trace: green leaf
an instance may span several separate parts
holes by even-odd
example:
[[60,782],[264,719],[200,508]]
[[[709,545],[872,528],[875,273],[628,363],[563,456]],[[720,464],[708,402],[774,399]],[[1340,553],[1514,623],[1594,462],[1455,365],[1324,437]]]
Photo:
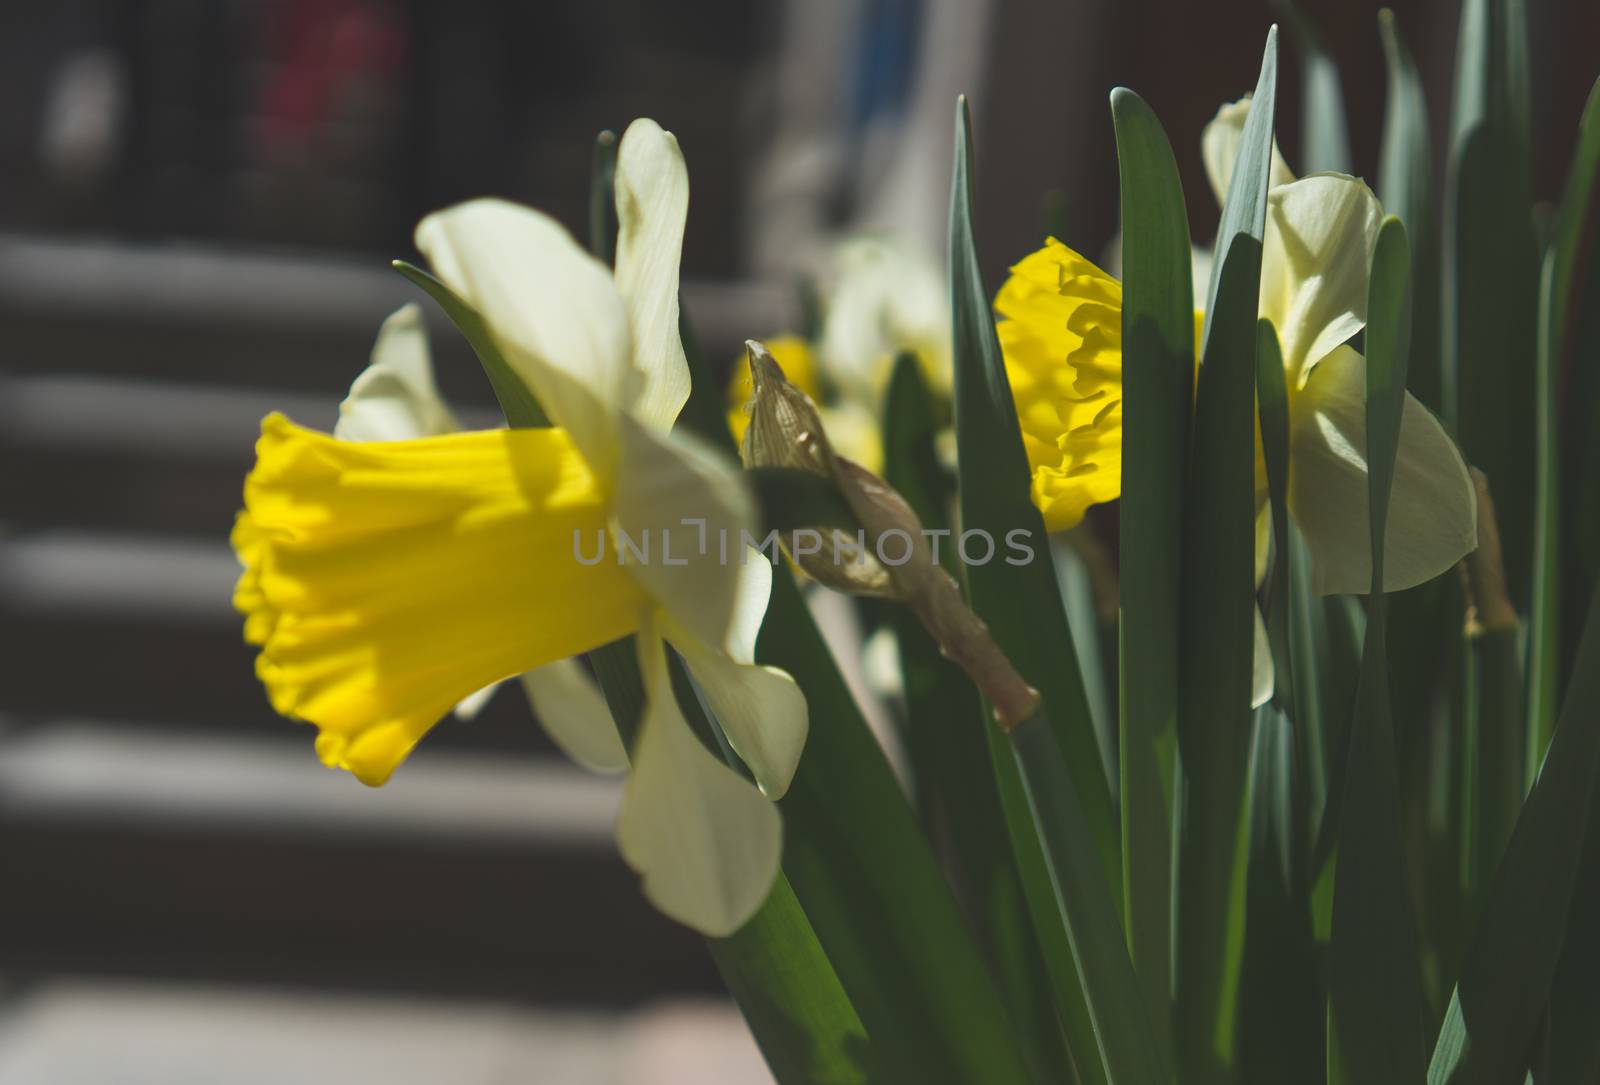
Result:
[[[1377,193],[1386,211],[1399,217],[1407,228],[1413,259],[1413,333],[1409,388],[1420,401],[1437,412],[1440,408],[1441,386],[1439,351],[1438,216],[1434,184],[1428,108],[1421,78],[1392,12],[1385,9],[1379,13],[1379,27],[1384,49],[1388,86],[1378,165]],[[1409,640],[1396,625],[1396,644]],[[1402,621],[1403,609],[1396,607],[1391,618]],[[1435,640],[1430,631],[1422,634],[1423,639]]]
[[1240,142],[1236,162],[1218,227],[1215,257],[1208,287],[1201,352],[1203,359],[1211,332],[1221,277],[1232,245],[1240,235],[1251,238],[1259,245],[1263,239],[1275,111],[1277,62],[1277,27],[1273,26],[1268,32],[1262,66]]
[[896,1068],[896,1082],[1030,1082],[1023,1045],[1008,1020],[990,974],[882,752],[850,695],[792,577],[779,569],[774,578],[772,598],[756,650],[759,661],[787,670],[806,692],[812,728],[798,772],[780,805],[787,821],[784,870],[808,919],[884,1062]]
[[1268,481],[1274,554],[1267,593],[1267,624],[1276,672],[1274,701],[1256,710],[1251,762],[1249,853],[1236,1048],[1242,1082],[1317,1081],[1325,1063],[1324,997],[1313,930],[1307,852],[1309,844],[1305,751],[1291,719],[1279,705],[1294,705],[1297,680],[1290,633],[1290,549],[1287,492],[1289,444],[1285,376],[1277,332],[1267,320],[1257,321],[1256,386],[1262,448]]
[[1176,970],[1178,1041],[1186,1080],[1224,1080],[1233,1057],[1233,1002],[1240,955],[1245,863],[1243,825],[1250,741],[1255,608],[1254,581],[1254,374],[1261,247],[1256,239],[1240,235],[1230,247],[1198,381],[1190,476],[1184,503],[1179,667]]
[[1349,145],[1342,86],[1337,65],[1327,51],[1314,22],[1291,0],[1281,0],[1279,6],[1302,54],[1302,154],[1298,164],[1302,175],[1327,171],[1353,173],[1353,164]]
[[[1048,874],[1051,898],[1043,898],[1038,879],[1029,876],[1030,850],[1013,822],[1013,838],[1037,928],[1065,930],[1109,1081],[1166,1083],[1171,1079],[1149,1023],[1138,982],[1125,949],[1113,889],[1120,881],[1116,824],[1039,513],[1029,498],[1030,476],[1009,383],[980,271],[973,228],[973,161],[966,101],[957,106],[950,236],[956,424],[959,445],[961,520],[966,531],[983,530],[998,539],[1021,530],[1032,551],[1032,561],[1016,564],[1000,561],[966,567],[970,602],[1022,675],[1043,693],[1042,708],[1012,734],[1013,749]],[[1072,976],[1066,961],[1048,961],[1061,1003],[1067,1004]],[[1040,934],[1046,949],[1056,940]]]
[[1444,415],[1459,437],[1467,460],[1487,473],[1500,515],[1501,535],[1511,595],[1521,608],[1530,596],[1535,475],[1535,386],[1532,349],[1537,329],[1538,253],[1532,214],[1531,146],[1528,115],[1526,17],[1521,0],[1466,0],[1461,16],[1445,236],[1447,284],[1443,296]]
[[[1589,825],[1600,764],[1600,597],[1598,593],[1592,602],[1574,673],[1544,765],[1517,821],[1465,957],[1458,985],[1428,1073],[1429,1085],[1464,1085],[1521,1080],[1531,1060],[1532,1047],[1557,969],[1586,835],[1575,827]],[[1579,921],[1593,923],[1592,913]],[[1593,972],[1585,978],[1593,986]]]
[[[1579,136],[1554,232],[1542,264],[1538,317],[1535,532],[1532,605],[1530,623],[1527,769],[1530,775],[1541,760],[1553,730],[1561,669],[1561,498],[1560,445],[1556,389],[1570,335],[1569,319],[1574,275],[1600,168],[1600,84],[1598,80],[1592,89],[1579,126]],[[1573,384],[1595,385],[1592,364],[1574,366]],[[1574,396],[1572,418],[1594,417],[1582,413],[1583,396]],[[1569,586],[1581,591],[1587,582],[1580,571]],[[1576,426],[1580,436],[1594,427]]]
[[1178,749],[1175,978],[1178,1061],[1186,1081],[1226,1080],[1231,1074],[1235,1000],[1241,954],[1245,863],[1245,798],[1250,741],[1254,612],[1254,454],[1257,311],[1276,89],[1277,27],[1268,34],[1262,66],[1223,211],[1203,333],[1187,485],[1184,496],[1181,554]]
[[1252,765],[1249,866],[1246,903],[1246,935],[1240,989],[1237,1049],[1240,1080],[1247,1083],[1315,1082],[1321,1079],[1325,1062],[1324,996],[1319,981],[1320,969],[1304,866],[1303,788],[1293,723],[1274,702],[1256,710]]
[[1384,536],[1404,401],[1409,345],[1409,249],[1403,225],[1391,215],[1381,227],[1373,258],[1368,297],[1366,422],[1369,476],[1372,588],[1363,664],[1345,774],[1330,953],[1330,1015],[1341,1081],[1363,1085],[1411,1085],[1423,1079],[1424,1063],[1420,960],[1410,896],[1387,675],[1386,598],[1383,588]]
[[591,180],[588,207],[588,239],[591,255],[608,266],[614,265],[616,242],[619,227],[614,196],[614,183],[619,139],[614,131],[602,130],[596,138],[591,161]]
[[730,992],[740,1007],[776,1081],[784,1085],[860,1085],[881,1080],[872,1064],[875,1056],[860,1021],[845,994],[786,877],[780,872],[771,895],[754,917],[730,937],[708,940],[708,947]]
[[1176,161],[1163,128],[1146,103],[1132,91],[1120,87],[1110,96],[1121,176],[1123,291],[1123,450],[1120,522],[1120,792],[1125,922],[1129,946],[1157,1031],[1170,1031],[1171,881],[1171,794],[1177,711],[1179,571],[1183,484],[1194,387],[1194,325],[1189,232]]
[[513,427],[542,428],[551,424],[536,398],[506,361],[489,334],[484,322],[474,309],[430,273],[403,260],[394,260],[391,264],[400,274],[420,287],[437,303],[470,344],[491,384],[509,425]]
[[994,322],[976,260],[971,221],[971,149],[964,102],[958,109],[955,191],[953,195],[951,237],[958,444],[967,451],[961,461],[961,517],[965,529],[988,529],[998,545],[1013,530],[1033,552],[1033,559],[1016,565],[1001,559],[968,569],[975,609],[1004,608],[1003,624],[1026,630],[1024,645],[1005,646],[1016,668],[1043,694],[1058,741],[1071,760],[1073,775],[1084,803],[1083,815],[1100,852],[1106,879],[1120,897],[1120,854],[1116,816],[1076,657],[1059,595],[1042,518],[1029,497],[1030,473],[1007,375],[994,332]]
[[[1069,1079],[1073,1071],[1053,997],[1046,960],[1072,960],[1063,935],[1049,951],[1041,949],[1028,909],[1023,885],[1009,850],[996,845],[1009,832],[995,776],[981,769],[992,757],[984,732],[996,734],[995,748],[1014,777],[1009,747],[994,727],[974,727],[982,712],[978,693],[963,671],[946,658],[909,608],[894,606],[888,610],[898,645],[905,690],[904,740],[912,770],[919,813],[996,974],[1014,1021],[1029,1033],[1038,1062],[1051,1079]],[[885,480],[905,497],[926,530],[948,530],[947,501],[953,486],[937,455],[935,408],[916,355],[905,351],[896,358],[885,400],[884,448]],[[1066,1027],[1087,1055],[1088,1082],[1105,1082],[1080,993],[1076,1024]],[[940,550],[952,573],[951,545]],[[1025,824],[1031,829],[1023,797],[1017,792]]]
[[1265,597],[1265,617],[1275,670],[1274,699],[1283,704],[1295,704],[1294,656],[1291,647],[1290,618],[1291,549],[1287,500],[1289,467],[1289,422],[1286,383],[1281,347],[1274,327],[1265,318],[1258,320],[1255,359],[1256,390],[1262,454],[1267,480],[1271,525],[1272,559]]

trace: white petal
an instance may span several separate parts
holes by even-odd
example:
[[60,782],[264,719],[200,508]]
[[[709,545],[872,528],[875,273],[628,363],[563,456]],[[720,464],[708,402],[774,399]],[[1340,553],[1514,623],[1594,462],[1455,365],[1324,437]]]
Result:
[[[749,618],[745,611],[752,573],[741,566],[746,560],[745,537],[754,532],[754,507],[736,465],[706,444],[684,434],[663,434],[625,415],[617,419],[623,452],[616,480],[612,528],[623,562],[677,625],[703,642],[732,653],[743,639]],[[756,555],[751,563],[767,560]]]
[[473,693],[464,698],[456,704],[453,713],[459,720],[470,721],[477,717],[493,698],[502,683],[496,682]]
[[941,266],[915,248],[885,237],[857,237],[840,245],[834,254],[834,280],[828,292],[820,355],[831,376],[849,396],[865,403],[876,403],[894,353],[903,348],[917,351],[927,372],[938,386],[947,388],[950,381],[950,323],[948,293]]
[[1302,384],[1311,368],[1365,325],[1369,267],[1384,212],[1374,195],[1364,182],[1341,174],[1317,174],[1270,192],[1261,277],[1260,315],[1272,321],[1279,334],[1288,379],[1294,388]]
[[[1291,439],[1290,508],[1312,553],[1314,589],[1321,594],[1366,594],[1371,584],[1365,417],[1366,360],[1350,347],[1341,347],[1315,367],[1305,388],[1291,399]],[[1408,393],[1405,402],[1385,540],[1385,591],[1397,591],[1420,584],[1442,573],[1476,547],[1476,495],[1464,462],[1436,418]]]
[[[1224,104],[1203,131],[1201,145],[1205,169],[1219,207],[1224,203],[1236,161],[1244,127],[1249,112],[1251,97],[1247,96],[1235,102]],[[1282,157],[1274,139],[1271,165],[1269,169],[1269,188],[1292,182],[1295,178]],[[1205,279],[1196,279],[1197,284]]]
[[355,379],[340,409],[333,436],[353,442],[405,440],[454,432],[460,426],[439,393],[435,383],[427,337],[419,307],[409,303],[389,316],[382,324],[367,368]]
[[437,276],[480,313],[507,361],[526,382],[555,424],[567,429],[594,471],[606,478],[614,465],[615,437],[611,417],[634,394],[636,383],[627,313],[607,268],[584,251],[559,224],[541,213],[500,200],[479,199],[432,214],[417,226],[415,244],[428,258]]
[[1275,675],[1270,643],[1260,609],[1256,606],[1254,613],[1252,674],[1252,694],[1251,707],[1256,708],[1266,703],[1272,698],[1275,687]]
[[553,741],[575,762],[595,772],[616,773],[628,768],[628,756],[602,691],[576,659],[566,659],[537,668],[522,675],[521,682],[533,711]]
[[754,661],[756,643],[770,598],[773,574],[772,561],[753,548],[747,547],[744,551],[744,560],[735,571],[738,579],[732,622],[723,644],[725,653],[736,662],[749,663]]
[[730,744],[751,771],[765,796],[776,801],[786,792],[796,770],[808,733],[807,701],[792,677],[778,668],[738,662],[688,636],[668,634],[671,644],[680,652],[724,730]]
[[781,860],[782,824],[777,808],[715,756],[693,735],[672,694],[660,635],[648,623],[638,636],[641,669],[645,680],[646,704],[617,823],[619,848],[625,860],[642,877],[644,893],[664,914],[716,938],[733,933],[760,907],[772,887]]
[[690,394],[690,376],[679,332],[679,272],[689,193],[686,167],[676,139],[652,120],[640,118],[628,127],[619,145],[614,186],[619,229],[616,250],[615,283],[627,309],[633,338],[633,364],[642,376],[634,407],[636,414],[663,430],[670,429]]

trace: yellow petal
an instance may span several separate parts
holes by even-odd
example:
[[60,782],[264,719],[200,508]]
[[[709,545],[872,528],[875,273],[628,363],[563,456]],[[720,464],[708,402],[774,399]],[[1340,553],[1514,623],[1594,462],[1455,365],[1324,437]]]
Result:
[[778,809],[706,748],[689,728],[672,693],[661,636],[648,624],[637,640],[647,699],[617,825],[619,848],[625,860],[642,877],[644,893],[661,912],[705,934],[718,937],[733,933],[760,907],[774,883],[781,859],[782,825]]
[[633,630],[645,601],[637,584],[613,559],[583,564],[605,522],[606,502],[567,433],[557,429],[478,432],[392,443],[350,443],[308,431],[275,414],[265,419],[233,544],[246,567],[234,599],[246,618],[246,638],[262,647],[256,668],[277,711],[319,725],[318,753],[327,764],[347,768],[368,784],[382,783],[424,733],[459,701],[493,682],[603,644]]
[[457,420],[437,390],[425,328],[419,307],[409,303],[389,316],[381,327],[367,368],[357,377],[341,405],[334,435],[343,441],[396,441],[443,434],[460,429]]
[[521,675],[521,681],[534,712],[554,742],[577,763],[596,772],[611,773],[624,771],[629,763],[627,753],[602,691],[576,659],[563,659],[532,670]]
[[618,149],[614,188],[619,230],[615,258],[615,282],[628,313],[633,342],[633,363],[643,380],[632,406],[636,414],[662,430],[670,429],[690,394],[690,376],[679,332],[679,270],[689,195],[687,169],[676,139],[650,119],[641,118],[628,125]]
[[1090,504],[1112,500],[1120,495],[1121,441],[1121,285],[1091,262],[1052,238],[1045,247],[1016,264],[997,297],[998,331],[1033,476],[1032,496],[1052,532],[1077,524]]
[[566,429],[597,475],[609,480],[617,448],[613,416],[638,396],[641,376],[634,366],[628,315],[608,269],[579,247],[560,225],[537,211],[499,200],[479,199],[432,214],[417,226],[415,241],[440,279],[478,311],[507,361],[526,382],[556,425]]
[[[1312,554],[1314,588],[1321,594],[1366,594],[1371,588],[1370,540],[1365,417],[1366,360],[1350,347],[1339,347],[1313,370],[1304,390],[1291,401],[1291,461],[1289,506]],[[1476,493],[1460,454],[1435,417],[1408,393],[1405,400],[1385,541],[1385,591],[1399,591],[1438,576],[1476,547]]]

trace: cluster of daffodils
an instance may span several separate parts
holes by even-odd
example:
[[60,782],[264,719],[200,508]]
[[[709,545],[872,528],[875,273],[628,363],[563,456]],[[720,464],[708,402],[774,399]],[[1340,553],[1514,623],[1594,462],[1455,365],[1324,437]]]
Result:
[[[1321,594],[1363,594],[1371,582],[1365,424],[1365,360],[1350,343],[1365,326],[1369,267],[1384,211],[1364,181],[1330,172],[1297,179],[1273,147],[1258,312],[1277,331],[1285,369],[1290,447],[1288,509],[1311,554],[1314,586]],[[1084,257],[1053,238],[1013,267],[995,302],[1001,343],[1033,476],[1032,496],[1052,532],[1078,524],[1090,505],[1116,499],[1121,494],[1121,284]],[[1461,455],[1436,418],[1408,392],[1405,401],[1386,537],[1385,588],[1393,591],[1415,586],[1445,571],[1476,547],[1476,491]],[[1223,107],[1203,133],[1202,150],[1208,179],[1220,206],[1231,179],[1250,101],[1243,100]],[[1266,571],[1270,536],[1266,468],[1257,454],[1258,578]],[[1271,672],[1258,622],[1257,704],[1271,696]],[[1196,346],[1204,313],[1196,313]]]
[[[628,772],[617,828],[619,848],[660,910],[707,933],[726,934],[741,925],[764,900],[777,872],[783,831],[776,806],[796,768],[808,726],[805,699],[787,673],[754,664],[754,644],[770,591],[772,567],[765,559],[728,560],[715,547],[683,546],[671,562],[646,560],[615,545],[616,537],[740,538],[756,529],[752,501],[734,464],[671,429],[690,389],[678,328],[678,270],[688,197],[687,174],[675,139],[643,119],[628,128],[617,154],[615,271],[590,256],[555,222],[536,211],[496,201],[474,201],[429,216],[415,238],[439,278],[481,316],[493,341],[554,422],[549,428],[460,432],[435,390],[416,312],[405,309],[385,324],[370,368],[355,382],[334,436],[311,432],[276,414],[265,420],[233,539],[245,569],[234,598],[259,653],[257,672],[278,712],[316,724],[318,756],[369,784],[381,785],[440,718],[494,684],[520,675],[551,737],[583,764]],[[632,634],[635,638],[646,703],[633,741],[625,747],[598,692],[574,657]],[[752,785],[709,752],[687,723],[672,692],[668,646],[680,655],[756,782]],[[579,560],[579,547],[611,539],[604,561]]]
[[[678,274],[689,187],[677,141],[649,120],[636,121],[620,143],[614,184],[619,228],[613,270],[588,254],[556,222],[531,209],[483,199],[434,213],[417,226],[416,242],[440,280],[481,318],[494,344],[550,417],[551,427],[464,432],[436,390],[419,311],[407,306],[383,324],[370,365],[355,381],[331,436],[274,415],[265,420],[232,541],[245,567],[235,598],[273,707],[317,726],[319,758],[371,785],[381,785],[442,717],[474,712],[502,681],[518,678],[553,741],[585,767],[628,774],[617,828],[619,848],[662,911],[708,934],[731,933],[761,905],[779,868],[782,828],[777,807],[799,762],[807,731],[806,699],[789,675],[753,661],[774,568],[759,555],[740,560],[704,539],[760,537],[752,500],[734,463],[672,428],[689,394],[689,373],[678,331]],[[1363,360],[1350,343],[1364,325],[1368,269],[1382,210],[1361,180],[1327,173],[1297,180],[1274,159],[1259,311],[1277,330],[1287,373],[1291,449],[1289,506],[1313,556],[1315,583],[1324,594],[1365,592],[1369,575]],[[1121,285],[1110,275],[1054,239],[1014,266],[994,305],[1032,475],[1032,494],[1052,532],[1075,526],[1089,506],[1121,495]],[[845,246],[817,342],[788,337],[768,341],[771,385],[799,398],[832,446],[870,475],[881,464],[880,404],[893,352],[916,349],[936,388],[949,388],[949,306],[936,270],[875,239]],[[1475,546],[1475,492],[1459,453],[1431,414],[1407,397],[1388,533],[1387,587],[1399,590],[1437,575]],[[646,698],[636,732],[626,741],[581,655],[633,635]],[[683,660],[754,784],[716,758],[684,718],[672,689],[669,649]],[[1227,187],[1248,102],[1225,106],[1203,137],[1207,171],[1219,199]],[[749,425],[750,370],[735,369],[728,420],[738,435]],[[663,541],[655,562],[617,542],[654,535]],[[1271,695],[1271,660],[1258,665],[1257,702]],[[702,541],[664,561],[667,538]],[[1258,478],[1258,524],[1267,523],[1265,477]]]

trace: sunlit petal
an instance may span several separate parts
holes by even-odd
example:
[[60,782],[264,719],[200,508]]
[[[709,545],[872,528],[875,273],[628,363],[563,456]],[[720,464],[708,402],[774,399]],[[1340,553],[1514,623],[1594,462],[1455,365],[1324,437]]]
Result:
[[440,279],[480,313],[507,361],[526,382],[556,425],[564,427],[600,478],[607,479],[614,465],[616,438],[611,418],[637,393],[640,378],[634,367],[628,315],[607,268],[584,251],[558,223],[537,211],[499,200],[479,199],[429,215],[417,227],[415,241]]
[[441,397],[435,383],[427,336],[419,307],[409,303],[389,316],[382,324],[367,368],[355,379],[340,409],[333,436],[347,441],[386,441],[405,440],[454,432],[460,428],[451,410]]
[[563,659],[524,673],[521,682],[534,712],[555,744],[577,763],[595,772],[614,773],[627,769],[628,756],[602,691],[577,659]]
[[755,524],[754,509],[740,473],[726,457],[690,436],[664,434],[626,417],[619,419],[622,449],[613,514],[614,539],[630,572],[682,628],[709,645],[727,650],[738,612],[741,578],[738,566]]
[[[1292,404],[1290,508],[1312,554],[1314,588],[1321,594],[1367,594],[1371,580],[1365,417],[1366,361],[1352,348],[1342,346],[1318,365]],[[1476,495],[1463,459],[1435,417],[1408,393],[1403,411],[1398,453],[1385,537],[1385,590],[1397,592],[1440,575],[1476,547]]]
[[708,750],[690,729],[674,698],[660,636],[648,626],[638,638],[640,665],[645,681],[646,704],[617,823],[618,845],[625,860],[642,877],[644,893],[660,911],[710,936],[726,936],[739,928],[760,907],[774,883],[781,859],[782,825],[777,807]]
[[738,662],[721,652],[709,649],[692,637],[669,634],[669,640],[684,659],[734,749],[749,768],[766,797],[779,799],[787,790],[799,762],[808,731],[807,702],[793,678],[780,669],[747,662]]
[[690,376],[679,333],[679,271],[689,194],[687,169],[676,139],[650,119],[640,118],[628,126],[618,149],[614,186],[619,229],[616,248],[615,283],[627,310],[633,339],[633,364],[643,379],[632,407],[637,415],[663,430],[670,429],[690,394]]
[[1341,174],[1317,174],[1274,190],[1270,193],[1261,278],[1260,316],[1270,320],[1278,331],[1291,390],[1303,383],[1308,369],[1365,326],[1369,265],[1384,212],[1365,182]]

